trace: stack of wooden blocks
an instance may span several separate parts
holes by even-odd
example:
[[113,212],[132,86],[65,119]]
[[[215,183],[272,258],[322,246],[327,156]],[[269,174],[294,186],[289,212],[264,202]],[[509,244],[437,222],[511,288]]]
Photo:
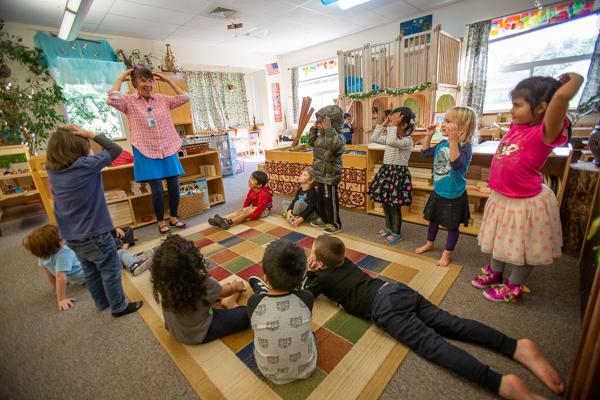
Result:
[[216,166],[211,164],[212,165],[199,165],[199,173],[204,177],[212,177],[217,176]]
[[429,195],[430,194],[426,192],[422,192],[418,191],[420,192],[413,192],[412,195],[412,203],[410,207],[410,212],[416,214],[422,215]]
[[408,167],[411,175],[412,181],[413,186],[418,188],[419,187],[430,186],[432,183],[432,169],[428,168],[418,167]]
[[223,195],[219,193],[214,193],[216,194],[210,194],[209,197],[209,201],[211,204],[216,202],[220,202],[224,200],[224,199]]

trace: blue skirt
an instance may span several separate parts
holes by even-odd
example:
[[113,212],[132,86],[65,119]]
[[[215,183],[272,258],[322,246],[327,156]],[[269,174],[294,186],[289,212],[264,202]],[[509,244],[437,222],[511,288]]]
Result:
[[161,179],[169,177],[183,175],[184,171],[177,153],[164,158],[158,159],[149,158],[145,156],[134,147],[133,146],[134,166],[134,175],[136,182],[144,182],[157,179]]

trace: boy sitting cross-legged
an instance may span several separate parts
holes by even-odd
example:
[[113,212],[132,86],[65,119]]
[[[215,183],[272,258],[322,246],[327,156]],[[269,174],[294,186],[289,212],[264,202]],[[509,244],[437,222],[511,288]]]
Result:
[[313,297],[309,291],[299,289],[306,272],[306,256],[303,249],[291,241],[280,239],[270,243],[267,247],[262,261],[266,283],[256,277],[250,277],[248,281],[254,292],[247,304],[251,325],[254,332],[254,355],[259,370],[267,379],[277,384],[285,384],[295,380],[308,378],[316,368],[317,356],[316,342],[311,328]]
[[463,350],[447,342],[444,338],[466,341],[488,347],[518,361],[528,368],[551,390],[556,394],[564,392],[564,384],[557,372],[542,355],[534,342],[528,339],[513,339],[494,329],[474,320],[464,319],[450,314],[434,305],[414,290],[404,284],[387,282],[377,278],[372,278],[345,257],[345,244],[338,238],[322,235],[315,240],[308,263],[309,272],[303,287],[316,297],[322,294],[339,304],[347,312],[361,318],[372,320],[375,325],[426,359],[441,365],[505,398],[518,399],[539,398],[528,389],[524,382],[514,374],[501,375]]
[[254,171],[248,181],[249,190],[243,205],[242,209],[225,218],[217,214],[212,218],[208,218],[208,223],[213,226],[228,229],[232,226],[243,222],[247,220],[255,220],[259,218],[263,218],[268,216],[272,208],[272,191],[267,184],[269,179],[267,174],[262,171]]

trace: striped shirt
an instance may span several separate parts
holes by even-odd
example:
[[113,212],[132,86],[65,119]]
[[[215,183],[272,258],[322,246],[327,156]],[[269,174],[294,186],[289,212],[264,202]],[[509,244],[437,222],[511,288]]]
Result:
[[406,136],[402,138],[398,138],[396,135],[396,127],[390,127],[386,128],[380,125],[377,125],[371,138],[371,142],[385,145],[383,164],[407,166],[414,144],[411,136]]
[[[185,94],[174,96],[153,93],[147,101],[137,93],[131,94],[125,94],[110,90],[108,94],[107,104],[115,108],[127,116],[129,125],[131,144],[146,157],[156,159],[166,158],[178,152],[181,146],[182,141],[174,126],[171,117],[171,110],[184,104],[189,101],[189,96]],[[154,117],[154,126],[149,128],[148,117]]]

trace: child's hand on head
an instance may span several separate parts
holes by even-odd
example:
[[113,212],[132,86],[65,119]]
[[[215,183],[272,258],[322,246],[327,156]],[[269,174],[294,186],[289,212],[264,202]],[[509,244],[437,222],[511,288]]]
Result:
[[388,117],[390,116],[386,117],[382,124],[383,127],[387,127],[389,125],[390,121],[390,117]]
[[332,127],[331,123],[331,119],[328,117],[326,117],[323,121],[322,125],[322,129],[328,129]]
[[426,129],[426,135],[429,136],[433,136],[435,133],[436,129],[436,125],[434,124],[430,124]]
[[459,133],[458,126],[454,123],[447,123],[446,126],[446,132],[448,139],[450,142],[454,142],[458,141]]
[[75,299],[73,298],[65,298],[65,299],[58,301],[58,307],[60,311],[65,311],[72,307],[75,301]]

